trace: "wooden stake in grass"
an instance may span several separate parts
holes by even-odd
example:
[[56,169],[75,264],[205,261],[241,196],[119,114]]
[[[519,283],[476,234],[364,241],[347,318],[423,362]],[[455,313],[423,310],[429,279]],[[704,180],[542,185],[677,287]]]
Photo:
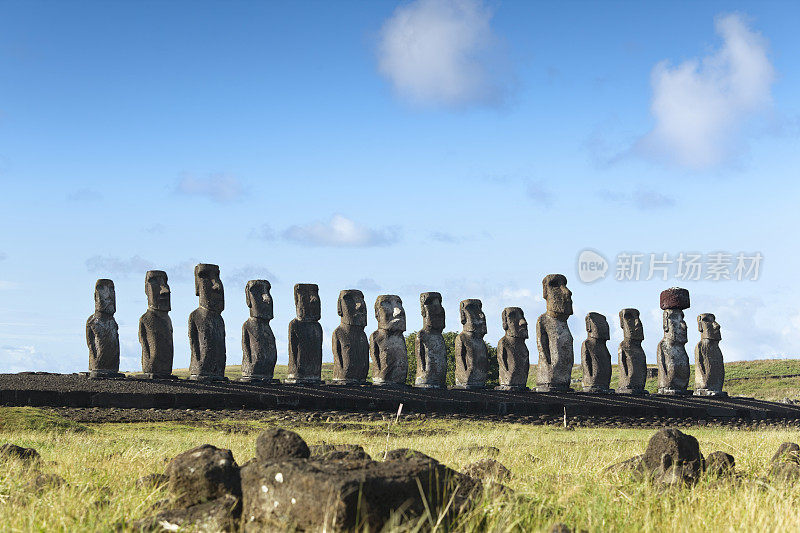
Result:
[[[388,452],[390,433],[392,422],[390,418],[387,428],[387,436],[384,455],[383,460],[387,460],[386,459]],[[399,417],[402,411],[403,405],[404,404],[400,403],[398,409],[395,420],[395,424],[399,423]]]

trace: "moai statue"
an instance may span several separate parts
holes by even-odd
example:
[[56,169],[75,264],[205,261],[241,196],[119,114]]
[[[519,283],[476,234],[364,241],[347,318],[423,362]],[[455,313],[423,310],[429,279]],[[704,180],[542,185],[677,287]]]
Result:
[[380,295],[375,301],[375,314],[378,324],[378,328],[370,337],[370,349],[372,360],[372,381],[374,385],[398,387],[405,387],[408,371],[408,363],[406,346],[403,334],[406,328],[406,317],[401,298],[395,295]]
[[420,295],[420,303],[423,320],[423,328],[417,333],[415,341],[416,372],[415,387],[424,388],[446,388],[447,360],[447,352],[442,333],[445,326],[445,311],[442,305],[442,295],[437,292],[425,292]]
[[171,293],[166,272],[158,270],[146,271],[145,280],[145,291],[148,303],[148,310],[140,317],[138,335],[142,350],[142,367],[143,377],[150,379],[177,379],[172,374],[174,353],[173,340],[173,326],[168,313],[171,309]]
[[269,322],[274,318],[273,309],[273,302],[270,292],[271,286],[268,280],[251,280],[246,283],[245,294],[250,316],[244,323],[242,327],[242,374],[240,381],[244,382],[273,383],[280,381],[273,379],[275,365],[277,360],[277,352],[275,338]]
[[573,339],[567,323],[568,317],[573,314],[572,301],[572,292],[566,287],[567,281],[566,276],[559,274],[549,274],[543,280],[543,296],[546,300],[547,308],[546,312],[539,317],[536,324],[537,344],[539,355],[539,361],[537,367],[537,383],[536,392],[568,392],[572,390],[570,386],[572,369],[574,361]]
[[695,349],[695,395],[710,396],[728,396],[723,390],[725,372],[722,353],[719,347],[719,343],[721,339],[720,326],[716,321],[715,314],[705,313],[698,316],[698,328],[701,334],[701,339]]
[[488,353],[484,338],[487,331],[486,319],[482,309],[482,302],[478,299],[468,299],[460,302],[460,320],[463,326],[462,332],[458,334],[455,340],[455,388],[466,389],[485,389],[488,369]]
[[88,319],[86,325],[86,338],[89,351],[89,378],[114,378],[125,377],[119,373],[120,353],[118,326],[113,316],[116,310],[114,282],[109,279],[99,279],[96,283],[94,296],[95,304],[95,311]]
[[369,342],[365,330],[367,323],[367,309],[362,290],[341,290],[337,303],[337,312],[341,319],[341,323],[334,331],[332,337],[332,348],[334,360],[333,378],[332,383],[339,385],[365,385],[369,366]]
[[618,360],[620,372],[619,386],[616,392],[621,394],[640,395],[648,394],[645,388],[647,374],[646,357],[641,345],[644,338],[643,327],[638,309],[626,308],[621,310],[619,314],[620,324],[623,330],[623,339],[619,346],[618,355]]
[[321,384],[322,350],[322,328],[319,322],[321,315],[321,306],[317,284],[295,284],[294,289],[294,297],[297,317],[290,322],[288,332],[289,343],[288,372],[285,382],[292,384]]
[[190,362],[190,374],[189,379],[200,381],[225,381],[224,375],[226,359],[225,326],[221,313],[224,309],[224,291],[218,266],[213,264],[198,264],[195,268],[195,291],[199,299],[199,307],[190,313],[188,325],[191,357]]
[[609,325],[605,316],[595,312],[591,312],[586,315],[586,322],[587,338],[581,346],[581,361],[583,376],[582,380],[583,392],[608,394],[614,392],[610,389],[611,371],[611,357],[606,344],[610,338]]
[[502,324],[505,334],[499,341],[497,345],[497,355],[499,367],[499,386],[495,389],[502,390],[512,390],[519,391],[528,389],[527,382],[530,367],[529,352],[525,340],[529,338],[528,325],[522,309],[518,307],[506,307],[502,313]]
[[664,337],[657,347],[658,379],[658,394],[679,395],[687,394],[689,380],[689,360],[685,347],[687,340],[687,326],[684,320],[684,310],[690,307],[689,291],[685,289],[674,287],[662,292],[660,296],[660,306],[663,311],[663,323]]

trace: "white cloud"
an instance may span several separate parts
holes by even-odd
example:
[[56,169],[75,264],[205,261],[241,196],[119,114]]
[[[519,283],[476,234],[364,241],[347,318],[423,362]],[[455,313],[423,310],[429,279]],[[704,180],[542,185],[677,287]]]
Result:
[[493,13],[479,0],[417,0],[397,8],[382,28],[378,52],[379,71],[389,79],[400,96],[417,104],[453,106],[457,107],[472,104],[497,104],[503,100],[508,75],[497,68],[505,63],[498,53],[498,43],[490,24]]
[[730,14],[717,18],[715,24],[717,32],[722,39],[721,47],[703,58],[688,60],[674,67],[665,60],[656,65],[651,76],[653,91],[651,110],[656,122],[654,129],[640,141],[638,148],[646,154],[674,164],[695,169],[705,169],[719,165],[741,150],[747,122],[771,104],[771,87],[775,79],[775,73],[767,54],[767,42],[761,35],[751,30],[739,14]]
[[29,371],[39,371],[62,372],[68,371],[68,365],[62,361],[56,361],[52,358],[41,353],[33,346],[29,345],[18,346],[0,345],[0,372],[9,373],[13,373]]
[[359,224],[337,213],[327,222],[318,221],[303,225],[291,226],[284,231],[283,238],[310,246],[355,247],[362,247],[383,246],[393,244],[399,240],[399,229],[395,227],[389,227],[378,229],[372,229]]
[[217,203],[227,203],[238,199],[244,195],[244,186],[237,178],[229,174],[221,173],[208,175],[207,177],[199,177],[192,175],[184,175],[177,184],[175,191],[180,194],[191,196],[200,196],[205,197]]

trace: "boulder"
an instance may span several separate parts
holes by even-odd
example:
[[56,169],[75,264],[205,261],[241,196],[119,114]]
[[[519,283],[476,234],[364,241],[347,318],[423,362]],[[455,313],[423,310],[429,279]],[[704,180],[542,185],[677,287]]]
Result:
[[723,451],[715,451],[708,455],[705,462],[707,472],[711,475],[718,477],[729,476],[735,474],[735,460],[733,456]]
[[263,432],[257,437],[256,444],[256,457],[261,461],[274,461],[292,458],[308,458],[310,455],[310,451],[306,443],[297,433],[279,428],[273,428]]
[[480,483],[440,464],[434,459],[413,450],[395,450],[387,454],[387,460],[382,462],[368,460],[331,462],[314,459],[289,459],[282,461],[251,461],[242,468],[243,516],[245,530],[332,530],[337,531],[354,529],[380,531],[393,513],[401,513],[400,520],[424,516],[427,507],[436,516],[452,500],[448,513],[449,518],[464,509]]
[[792,483],[800,479],[800,465],[793,462],[783,462],[779,461],[772,464],[768,474],[768,477],[772,480]]
[[241,497],[241,487],[239,469],[230,450],[217,448],[211,445],[206,444],[199,447],[189,450],[178,455],[169,462],[165,470],[165,474],[168,478],[168,487],[173,505],[178,508],[186,508],[190,506],[204,503],[230,494],[237,499]]
[[172,509],[159,512],[155,516],[142,519],[133,524],[133,530],[138,531],[176,531],[186,529],[203,532],[233,532],[239,530],[238,524],[241,508],[239,499],[231,495],[226,495],[219,498],[183,509]]
[[361,445],[355,444],[329,444],[324,442],[318,445],[309,445],[310,456],[315,458],[329,454],[332,452],[342,453],[347,454],[353,458],[371,459],[371,457],[366,453]]
[[486,482],[501,482],[511,478],[511,471],[498,461],[491,459],[482,459],[466,466],[462,471],[462,473],[472,478]]
[[800,464],[800,447],[798,444],[791,442],[785,442],[780,445],[778,449],[771,459],[771,463],[782,462],[789,462],[797,464]]
[[650,438],[643,459],[644,466],[655,481],[664,484],[678,484],[682,483],[691,484],[695,483],[704,469],[704,460],[699,448],[699,443],[695,437],[687,435],[676,429],[661,429]]
[[40,454],[35,449],[22,447],[11,443],[7,443],[0,446],[0,456],[9,458],[13,458],[28,462],[38,461],[40,458]]

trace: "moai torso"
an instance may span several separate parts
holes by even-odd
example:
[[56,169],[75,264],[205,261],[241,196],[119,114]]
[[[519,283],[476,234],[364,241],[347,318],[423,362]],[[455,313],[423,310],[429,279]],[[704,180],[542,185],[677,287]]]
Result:
[[476,388],[485,388],[488,368],[488,352],[482,335],[478,336],[470,332],[462,332],[457,335],[455,342],[456,361],[455,370],[455,382],[457,387]]
[[106,279],[101,279],[96,282],[94,298],[95,302],[95,312],[88,319],[86,325],[86,339],[89,352],[89,378],[115,377],[119,376],[120,351],[118,330],[118,326],[113,316],[116,310],[115,292],[113,281]]
[[659,344],[657,350],[659,392],[667,394],[685,392],[688,386],[689,380],[689,360],[684,343],[675,343],[664,338]]
[[582,382],[584,392],[601,393],[610,393],[611,365],[611,357],[606,344],[609,337],[609,326],[605,317],[598,313],[593,312],[588,314],[586,318],[587,338],[581,346],[581,362],[583,375]]
[[618,355],[620,371],[618,393],[641,393],[645,392],[646,376],[647,378],[646,356],[642,346],[642,341],[638,340],[624,339],[619,346]]
[[322,339],[323,333],[321,325],[315,321],[303,321],[294,318],[289,325],[289,354],[287,382],[321,382],[322,350]]
[[406,383],[408,372],[408,364],[406,344],[402,331],[389,331],[379,329],[372,333],[369,339],[372,358],[372,382],[377,385],[401,385]]
[[269,320],[252,316],[244,322],[242,330],[242,347],[243,351],[242,368],[242,377],[246,379],[271,380],[274,374],[274,369],[277,359],[277,351],[275,339]]
[[172,375],[174,353],[173,338],[173,328],[171,320],[167,312],[153,309],[149,309],[140,317],[139,326],[139,339],[142,346],[142,369],[143,373],[157,377],[165,377]]
[[506,335],[499,340],[497,348],[497,354],[499,366],[499,379],[500,387],[505,388],[523,389],[527,387],[527,380],[530,368],[529,351],[523,338],[513,337]]
[[226,361],[225,326],[224,321],[220,313],[201,307],[191,312],[189,319],[189,333],[191,354],[190,367],[190,377],[201,378],[222,378],[224,374]]
[[707,313],[698,316],[698,323],[701,339],[695,349],[695,395],[726,396],[723,390],[725,371],[723,357],[719,344],[721,338],[720,327],[713,314]]
[[572,368],[574,363],[573,339],[566,320],[554,317],[545,313],[537,319],[537,345],[539,353],[539,361],[537,367],[537,389],[544,392],[551,391],[566,391],[570,390]]
[[417,333],[415,341],[416,373],[415,385],[442,388],[446,387],[447,363],[447,352],[445,342],[441,331],[429,331],[421,330]]
[[364,330],[367,323],[367,310],[362,291],[354,289],[341,291],[337,302],[337,311],[341,319],[340,325],[334,330],[332,338],[332,348],[334,361],[333,378],[333,384],[352,385],[358,385],[365,384],[369,368],[369,341]]

